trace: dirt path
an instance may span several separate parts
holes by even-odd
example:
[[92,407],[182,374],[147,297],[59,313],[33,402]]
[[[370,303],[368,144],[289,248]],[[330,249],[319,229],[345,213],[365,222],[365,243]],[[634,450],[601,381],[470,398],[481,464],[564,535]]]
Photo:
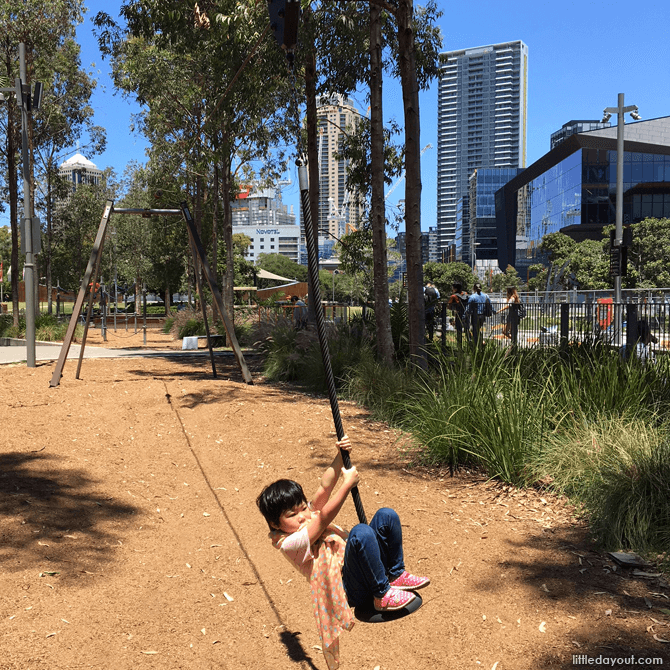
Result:
[[[244,386],[230,356],[220,361],[221,378],[213,381],[207,358],[180,359],[86,360],[80,381],[74,379],[75,365],[67,365],[59,388],[48,387],[54,364],[0,368],[2,439],[0,481],[0,666],[3,670],[126,669],[325,669],[305,582],[271,546],[254,500],[263,485],[283,476],[297,479],[311,492],[335,450],[329,403],[284,387],[263,384],[253,358],[248,361],[259,384]],[[659,579],[637,579],[613,566],[584,542],[584,529],[573,523],[560,501],[531,492],[518,493],[466,473],[452,479],[440,472],[408,467],[398,434],[371,420],[362,408],[343,402],[343,421],[356,447],[351,456],[362,474],[361,496],[369,517],[379,506],[393,506],[402,518],[407,567],[432,577],[421,610],[406,619],[379,625],[359,623],[341,641],[343,668],[374,670],[465,668],[517,670],[573,667],[573,654],[661,658],[670,665],[669,645],[653,638],[670,640],[670,589]],[[346,504],[341,523],[349,527],[356,522],[353,504]]]

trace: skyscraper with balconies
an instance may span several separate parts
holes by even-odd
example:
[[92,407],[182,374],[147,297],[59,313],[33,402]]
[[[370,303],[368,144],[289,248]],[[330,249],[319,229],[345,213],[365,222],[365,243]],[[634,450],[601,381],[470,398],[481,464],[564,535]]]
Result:
[[469,176],[478,168],[525,168],[526,156],[526,127],[528,47],[520,40],[445,53],[448,62],[441,68],[438,92],[438,150],[437,207],[438,242],[440,248],[446,248],[454,242],[456,231],[457,205],[459,198],[468,195]]
[[319,187],[319,206],[318,227],[321,235],[328,235],[333,239],[340,238],[352,228],[359,228],[363,214],[363,204],[359,202],[358,195],[347,191],[346,184],[348,162],[344,159],[335,157],[342,148],[342,141],[345,134],[354,134],[362,116],[356,108],[352,99],[336,94],[330,96],[321,96],[317,103],[317,120],[319,131],[318,145],[320,182]]

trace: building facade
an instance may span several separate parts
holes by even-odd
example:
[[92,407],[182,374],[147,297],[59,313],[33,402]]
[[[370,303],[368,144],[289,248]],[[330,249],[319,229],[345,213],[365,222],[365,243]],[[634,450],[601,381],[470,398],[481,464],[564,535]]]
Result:
[[554,149],[559,144],[570,136],[574,134],[610,127],[610,122],[605,122],[594,120],[572,120],[562,126],[561,129],[551,134],[550,141],[550,149]]
[[280,189],[261,189],[255,190],[253,186],[247,186],[231,205],[233,233],[242,233],[252,240],[246,256],[250,261],[256,262],[261,254],[280,254],[286,256],[295,262],[299,262],[300,228],[296,223],[295,213],[288,211],[287,206],[282,203]]
[[64,206],[69,200],[71,194],[75,192],[78,186],[82,184],[97,185],[101,183],[103,172],[91,161],[87,159],[80,153],[76,154],[62,163],[59,168],[59,176],[71,185],[71,193],[64,199],[57,201],[56,206],[57,209]]
[[522,172],[523,168],[482,168],[473,172],[469,179],[469,183],[467,227],[468,237],[462,241],[462,247],[467,250],[464,261],[469,263],[477,272],[480,277],[490,270],[497,272],[498,268],[498,236],[495,207],[495,193],[508,182]]
[[503,43],[445,53],[448,62],[440,70],[438,93],[438,143],[437,210],[438,242],[441,249],[454,243],[458,199],[468,194],[470,174],[477,168],[516,168],[526,166],[526,141],[528,48],[521,40]]
[[[577,241],[587,239],[602,240],[602,227],[615,224],[616,202],[617,126],[571,135],[512,180],[496,193],[496,215],[499,243],[499,262],[502,268],[511,263],[523,277],[522,269],[531,264],[547,261],[538,248],[545,234],[556,232],[567,234]],[[624,172],[623,225],[641,221],[649,217],[670,217],[670,116],[624,125]],[[523,220],[523,231],[518,225]]]
[[320,96],[317,105],[318,144],[319,166],[319,203],[318,226],[320,234],[334,238],[340,238],[351,228],[358,229],[364,209],[356,194],[348,191],[346,185],[347,160],[335,158],[336,153],[341,150],[343,137],[353,132],[359,123],[361,116],[351,99],[340,95]]

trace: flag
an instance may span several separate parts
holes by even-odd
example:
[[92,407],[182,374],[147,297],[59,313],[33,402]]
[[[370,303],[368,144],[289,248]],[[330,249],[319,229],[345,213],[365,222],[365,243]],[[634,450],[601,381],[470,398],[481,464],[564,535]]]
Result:
[[4,281],[3,280],[3,264],[1,260],[0,262],[0,282]]

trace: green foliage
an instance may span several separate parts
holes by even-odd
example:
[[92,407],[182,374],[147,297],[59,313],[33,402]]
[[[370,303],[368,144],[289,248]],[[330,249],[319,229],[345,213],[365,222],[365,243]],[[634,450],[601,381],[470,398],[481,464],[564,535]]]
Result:
[[670,444],[667,427],[659,428],[641,419],[624,415],[600,417],[590,422],[572,421],[559,433],[551,434],[532,462],[533,468],[547,479],[555,490],[568,495],[585,506],[594,534],[606,549],[633,548],[638,551],[665,551],[670,545],[670,498],[667,487],[670,475]]
[[[300,265],[284,255],[277,253],[275,254],[260,254],[257,260],[257,267],[267,270],[267,271],[289,279],[294,279],[301,282],[307,281],[307,267]],[[258,280],[261,282],[270,282],[275,280]]]
[[[348,190],[354,193],[366,210],[363,222],[353,222],[360,227],[364,222],[366,228],[369,223],[370,214],[367,210],[370,201],[372,176],[370,119],[364,116],[356,128],[348,128],[342,135],[342,145],[334,156],[340,160],[344,160],[347,165],[346,182]],[[393,122],[383,129],[384,139],[384,182],[389,186],[402,174],[404,159],[404,153],[402,145],[393,144],[392,140],[394,136],[400,134],[400,128]]]
[[[189,307],[185,309],[178,311],[172,322],[170,331],[176,339],[193,336],[203,336],[206,334],[202,312]],[[212,318],[211,308],[208,308],[208,323],[212,323]]]
[[491,291],[495,293],[504,293],[507,287],[514,287],[519,289],[522,283],[521,279],[516,271],[513,267],[508,265],[505,272],[494,275],[491,281]]
[[342,390],[345,397],[363,405],[370,411],[375,418],[387,422],[391,425],[399,426],[406,414],[405,403],[412,395],[416,384],[410,368],[406,367],[390,367],[378,361],[372,356],[361,356],[357,365],[349,370]]
[[[18,332],[14,335],[13,316],[9,314],[0,314],[0,337],[6,337],[10,338],[14,337],[18,337]],[[23,323],[24,323],[23,327],[25,328],[25,319]]]
[[[296,330],[292,320],[280,315],[255,325],[253,329],[255,345],[265,352],[264,373],[271,380],[296,381],[318,392],[327,392],[327,386],[321,351],[316,332],[310,329]],[[342,385],[351,368],[364,358],[372,356],[370,339],[366,330],[355,323],[334,325],[326,323],[332,370],[336,385]]]
[[646,288],[670,286],[670,270],[668,263],[667,251],[670,246],[670,219],[657,219],[649,218],[641,222],[631,225],[633,240],[628,252],[629,273],[634,272],[637,278],[637,286]]
[[572,238],[560,232],[546,234],[543,238],[539,248],[543,253],[548,254],[549,260],[553,265],[560,265],[569,259],[577,244]]
[[[86,268],[105,204],[108,199],[115,200],[120,187],[112,169],[106,169],[103,174],[100,184],[80,184],[63,209],[59,212],[57,221],[54,226],[53,235],[54,248],[52,262],[52,276],[57,278],[63,288],[77,289]],[[107,277],[111,276],[111,269],[107,265],[103,268]],[[106,252],[103,256],[103,261],[109,260]]]
[[537,409],[542,400],[542,394],[530,403],[527,398],[536,391],[533,381],[525,376],[521,359],[506,358],[506,351],[491,345],[476,349],[467,355],[449,356],[440,360],[438,372],[423,379],[409,403],[401,424],[415,436],[423,447],[425,456],[430,462],[447,463],[452,469],[467,464],[474,464],[484,469],[489,475],[510,483],[521,484],[526,480],[525,462],[532,445],[541,437],[544,429],[543,413]]
[[390,308],[390,316],[391,330],[396,360],[399,361],[405,361],[409,355],[409,330],[408,307],[404,301],[393,302]]
[[452,292],[452,283],[460,283],[466,291],[471,292],[473,284],[478,280],[477,276],[473,273],[470,266],[462,262],[446,263],[440,263],[430,262],[425,264],[423,268],[425,281],[434,283],[443,298],[448,297]]

